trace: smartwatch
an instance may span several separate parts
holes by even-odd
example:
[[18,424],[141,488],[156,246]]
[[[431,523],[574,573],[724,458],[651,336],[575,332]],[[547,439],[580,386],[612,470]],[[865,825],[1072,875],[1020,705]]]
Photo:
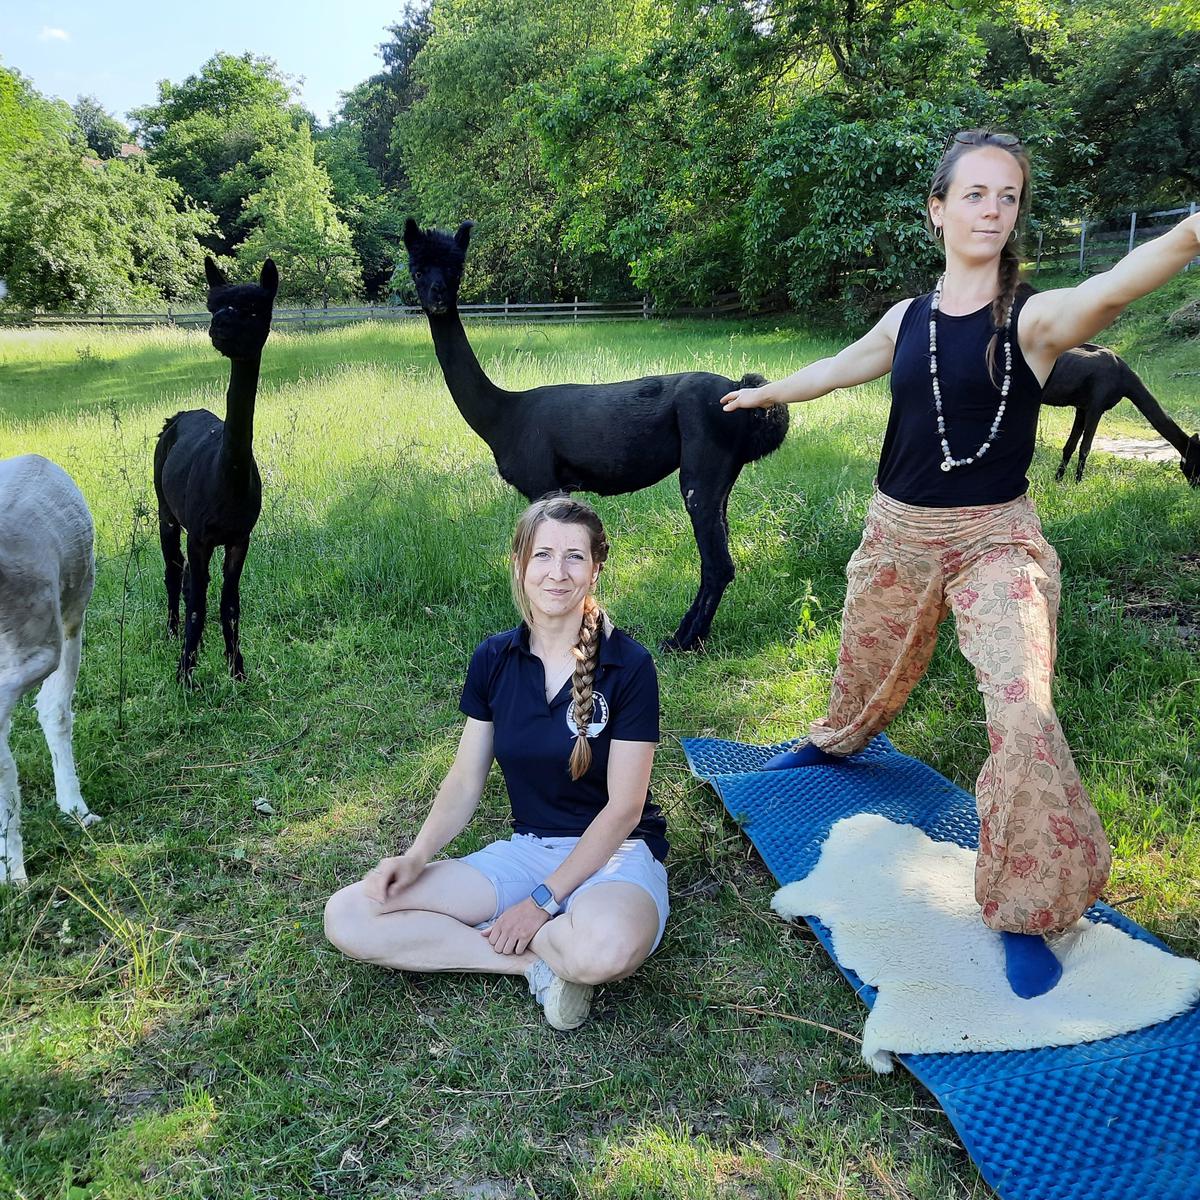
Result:
[[531,892],[530,897],[537,906],[553,917],[561,911],[561,906],[555,898],[553,893],[545,883],[539,883]]

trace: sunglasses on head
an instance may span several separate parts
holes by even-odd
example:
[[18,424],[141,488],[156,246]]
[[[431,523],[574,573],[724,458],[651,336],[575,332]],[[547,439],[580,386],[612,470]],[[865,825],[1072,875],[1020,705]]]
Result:
[[965,130],[954,133],[947,139],[943,153],[948,150],[954,142],[975,146],[986,145],[997,146],[1003,148],[1012,148],[1020,145],[1020,139],[1015,135],[1008,133],[996,132],[989,130]]

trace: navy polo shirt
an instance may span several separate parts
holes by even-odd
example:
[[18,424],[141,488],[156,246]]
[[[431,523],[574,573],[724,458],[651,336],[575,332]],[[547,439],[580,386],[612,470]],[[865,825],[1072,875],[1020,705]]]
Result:
[[[514,831],[546,837],[581,836],[608,800],[607,769],[612,740],[658,743],[659,737],[659,697],[656,671],[650,652],[619,629],[602,635],[593,687],[595,700],[590,730],[591,766],[579,780],[572,780],[568,763],[575,739],[571,708],[571,677],[550,702],[546,702],[543,664],[529,649],[529,628],[523,623],[516,628],[487,638],[473,653],[459,705],[465,716],[493,724],[493,751],[504,776],[511,803]],[[668,850],[665,819],[648,794],[640,823],[630,836],[644,840],[656,859],[664,861]]]

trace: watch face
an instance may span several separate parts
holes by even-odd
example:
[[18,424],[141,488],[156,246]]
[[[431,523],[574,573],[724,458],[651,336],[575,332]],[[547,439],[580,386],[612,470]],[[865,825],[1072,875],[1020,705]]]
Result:
[[531,897],[537,905],[543,907],[547,904],[553,901],[553,895],[548,887],[544,884],[540,884],[535,887],[531,893]]

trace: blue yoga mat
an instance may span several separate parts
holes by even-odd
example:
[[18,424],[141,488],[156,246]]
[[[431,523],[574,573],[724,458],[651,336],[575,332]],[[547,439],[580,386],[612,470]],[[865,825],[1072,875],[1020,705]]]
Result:
[[[987,1183],[1008,1200],[1200,1200],[1200,1007],[1171,1020],[1133,1033],[1076,1046],[989,1053],[899,1055],[898,1060],[935,1095]],[[760,771],[769,757],[792,743],[766,747],[713,739],[683,739],[683,747],[693,774],[713,784],[732,817],[743,828],[781,885],[805,877],[814,866],[832,825],[841,818],[865,812],[916,825],[933,838],[975,850],[979,839],[973,797],[927,766],[898,752],[882,734],[845,763],[775,772]],[[1097,903],[1085,915],[1167,950],[1159,940],[1113,908]],[[813,918],[808,923],[868,1008],[877,992],[836,961],[828,928]]]

